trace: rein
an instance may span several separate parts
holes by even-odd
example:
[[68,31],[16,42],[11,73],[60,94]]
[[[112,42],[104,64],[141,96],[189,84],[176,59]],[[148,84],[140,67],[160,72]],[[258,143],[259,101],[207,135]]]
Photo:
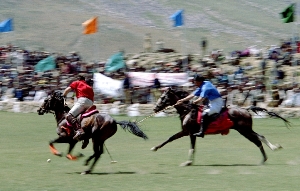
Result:
[[[172,108],[176,106],[178,104],[173,104],[173,105],[165,107],[165,108],[159,111],[152,114],[151,114],[143,119],[135,123],[138,124],[151,117],[159,113]],[[177,95],[172,91],[169,93],[171,93],[177,97],[179,99]]]
[[135,123],[138,124],[151,117],[155,115],[168,109],[172,108],[178,104],[173,104],[175,105],[168,106],[161,110],[152,114],[151,114],[143,119]]

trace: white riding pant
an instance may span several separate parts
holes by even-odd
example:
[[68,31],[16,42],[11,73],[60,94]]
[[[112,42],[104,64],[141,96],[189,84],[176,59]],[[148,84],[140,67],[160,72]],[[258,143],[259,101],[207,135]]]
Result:
[[222,98],[217,98],[213,100],[210,100],[209,103],[209,108],[208,108],[203,111],[209,114],[207,115],[211,115],[215,113],[219,113],[221,110],[224,104],[224,102]]
[[81,113],[93,105],[93,101],[85,97],[81,97],[79,98],[78,98],[71,110],[68,112],[71,114],[75,117],[76,117]]

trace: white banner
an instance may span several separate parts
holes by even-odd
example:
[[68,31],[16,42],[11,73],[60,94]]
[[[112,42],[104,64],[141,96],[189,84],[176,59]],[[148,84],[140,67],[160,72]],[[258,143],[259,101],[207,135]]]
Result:
[[122,87],[123,85],[123,81],[121,80],[115,80],[99,73],[94,73],[93,77],[94,83],[93,87],[95,92],[109,96],[116,97],[121,97],[123,93]]
[[138,86],[143,87],[152,86],[154,82],[155,77],[155,73],[136,72],[129,72],[128,74],[130,81],[131,85],[134,86]]
[[154,73],[136,72],[130,72],[128,73],[132,86],[138,86],[143,87],[152,86],[154,83],[155,76],[160,82],[162,87],[163,86],[174,86],[172,85],[179,86],[183,86],[187,84],[188,82],[188,74],[186,73]]
[[161,84],[161,86],[182,86],[188,83],[188,74],[186,73],[156,73],[157,77],[159,80]]

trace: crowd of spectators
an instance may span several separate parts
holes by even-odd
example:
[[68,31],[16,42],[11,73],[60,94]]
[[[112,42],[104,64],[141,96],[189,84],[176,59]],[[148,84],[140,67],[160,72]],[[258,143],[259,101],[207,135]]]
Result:
[[[130,71],[149,72],[188,72],[190,77],[197,73],[201,73],[214,83],[219,88],[229,104],[238,105],[242,105],[249,101],[253,104],[273,100],[279,100],[277,106],[286,102],[289,96],[287,90],[291,90],[296,94],[300,92],[297,81],[290,81],[290,79],[296,79],[298,75],[297,72],[287,78],[284,66],[292,67],[300,65],[300,61],[294,57],[295,53],[288,42],[284,42],[279,46],[269,47],[266,52],[259,52],[253,55],[250,50],[238,51],[233,51],[227,56],[223,54],[222,50],[215,50],[200,59],[195,60],[192,55],[178,59],[174,62],[165,62],[163,61],[155,62],[149,69],[137,62],[130,63],[127,59],[127,67],[114,72],[109,73],[105,72],[105,62],[84,62],[78,52],[71,52],[66,55],[41,51],[28,51],[12,45],[0,46],[0,99],[3,101],[14,98],[20,101],[41,101],[53,90],[62,90],[68,86],[71,81],[75,80],[76,74],[82,73],[86,73],[88,78],[92,78],[93,73],[101,73],[114,79],[124,80],[125,95],[120,101],[127,104],[134,103],[154,103],[158,98],[163,89],[160,85],[157,78],[152,87],[134,87],[130,86],[130,79],[126,76],[126,72]],[[51,55],[55,56],[56,69],[43,72],[35,72],[35,64]],[[243,58],[252,56],[260,60],[260,64],[258,68],[250,63],[241,64],[243,59]],[[95,99],[96,103],[108,103],[114,101],[114,98],[96,94]],[[174,87],[190,91],[194,88],[190,87]],[[256,76],[252,75],[249,71],[253,71],[255,68],[258,72]],[[272,94],[274,90],[278,90],[279,98]],[[223,69],[225,64],[231,66],[230,70]],[[292,82],[285,86],[285,81]],[[75,95],[69,95],[71,99]]]

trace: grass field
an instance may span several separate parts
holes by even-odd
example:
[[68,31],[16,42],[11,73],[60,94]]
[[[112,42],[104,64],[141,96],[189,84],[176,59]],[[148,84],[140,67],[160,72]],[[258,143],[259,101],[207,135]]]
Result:
[[[30,191],[73,190],[175,190],[262,190],[279,191],[286,190],[290,191],[299,190],[300,162],[299,119],[290,119],[294,126],[289,130],[285,128],[282,121],[275,119],[254,119],[254,128],[258,133],[262,134],[271,142],[281,144],[284,149],[274,152],[265,146],[266,151],[269,158],[265,165],[259,165],[262,157],[258,148],[234,131],[226,136],[217,135],[207,136],[203,139],[198,139],[194,166],[186,167],[179,167],[179,164],[186,161],[189,147],[189,138],[187,137],[174,141],[155,153],[149,149],[162,142],[179,130],[179,121],[177,117],[159,118],[151,118],[142,123],[142,128],[150,139],[145,141],[119,129],[117,133],[105,143],[114,160],[119,162],[115,164],[110,164],[111,160],[106,151],[101,157],[93,173],[89,175],[80,175],[86,168],[83,164],[85,158],[92,154],[92,148],[90,144],[85,150],[80,150],[80,144],[75,147],[74,154],[81,152],[86,156],[77,161],[69,161],[64,157],[60,158],[51,154],[48,147],[48,141],[56,137],[55,124],[54,118],[51,114],[40,116],[34,113],[29,114],[0,112],[1,119],[0,160],[0,191],[16,190],[22,190]],[[59,150],[65,152],[67,148],[67,144],[55,144]],[[115,116],[117,120],[133,120],[135,119],[124,116]],[[53,161],[49,163],[45,162],[49,157]]]

